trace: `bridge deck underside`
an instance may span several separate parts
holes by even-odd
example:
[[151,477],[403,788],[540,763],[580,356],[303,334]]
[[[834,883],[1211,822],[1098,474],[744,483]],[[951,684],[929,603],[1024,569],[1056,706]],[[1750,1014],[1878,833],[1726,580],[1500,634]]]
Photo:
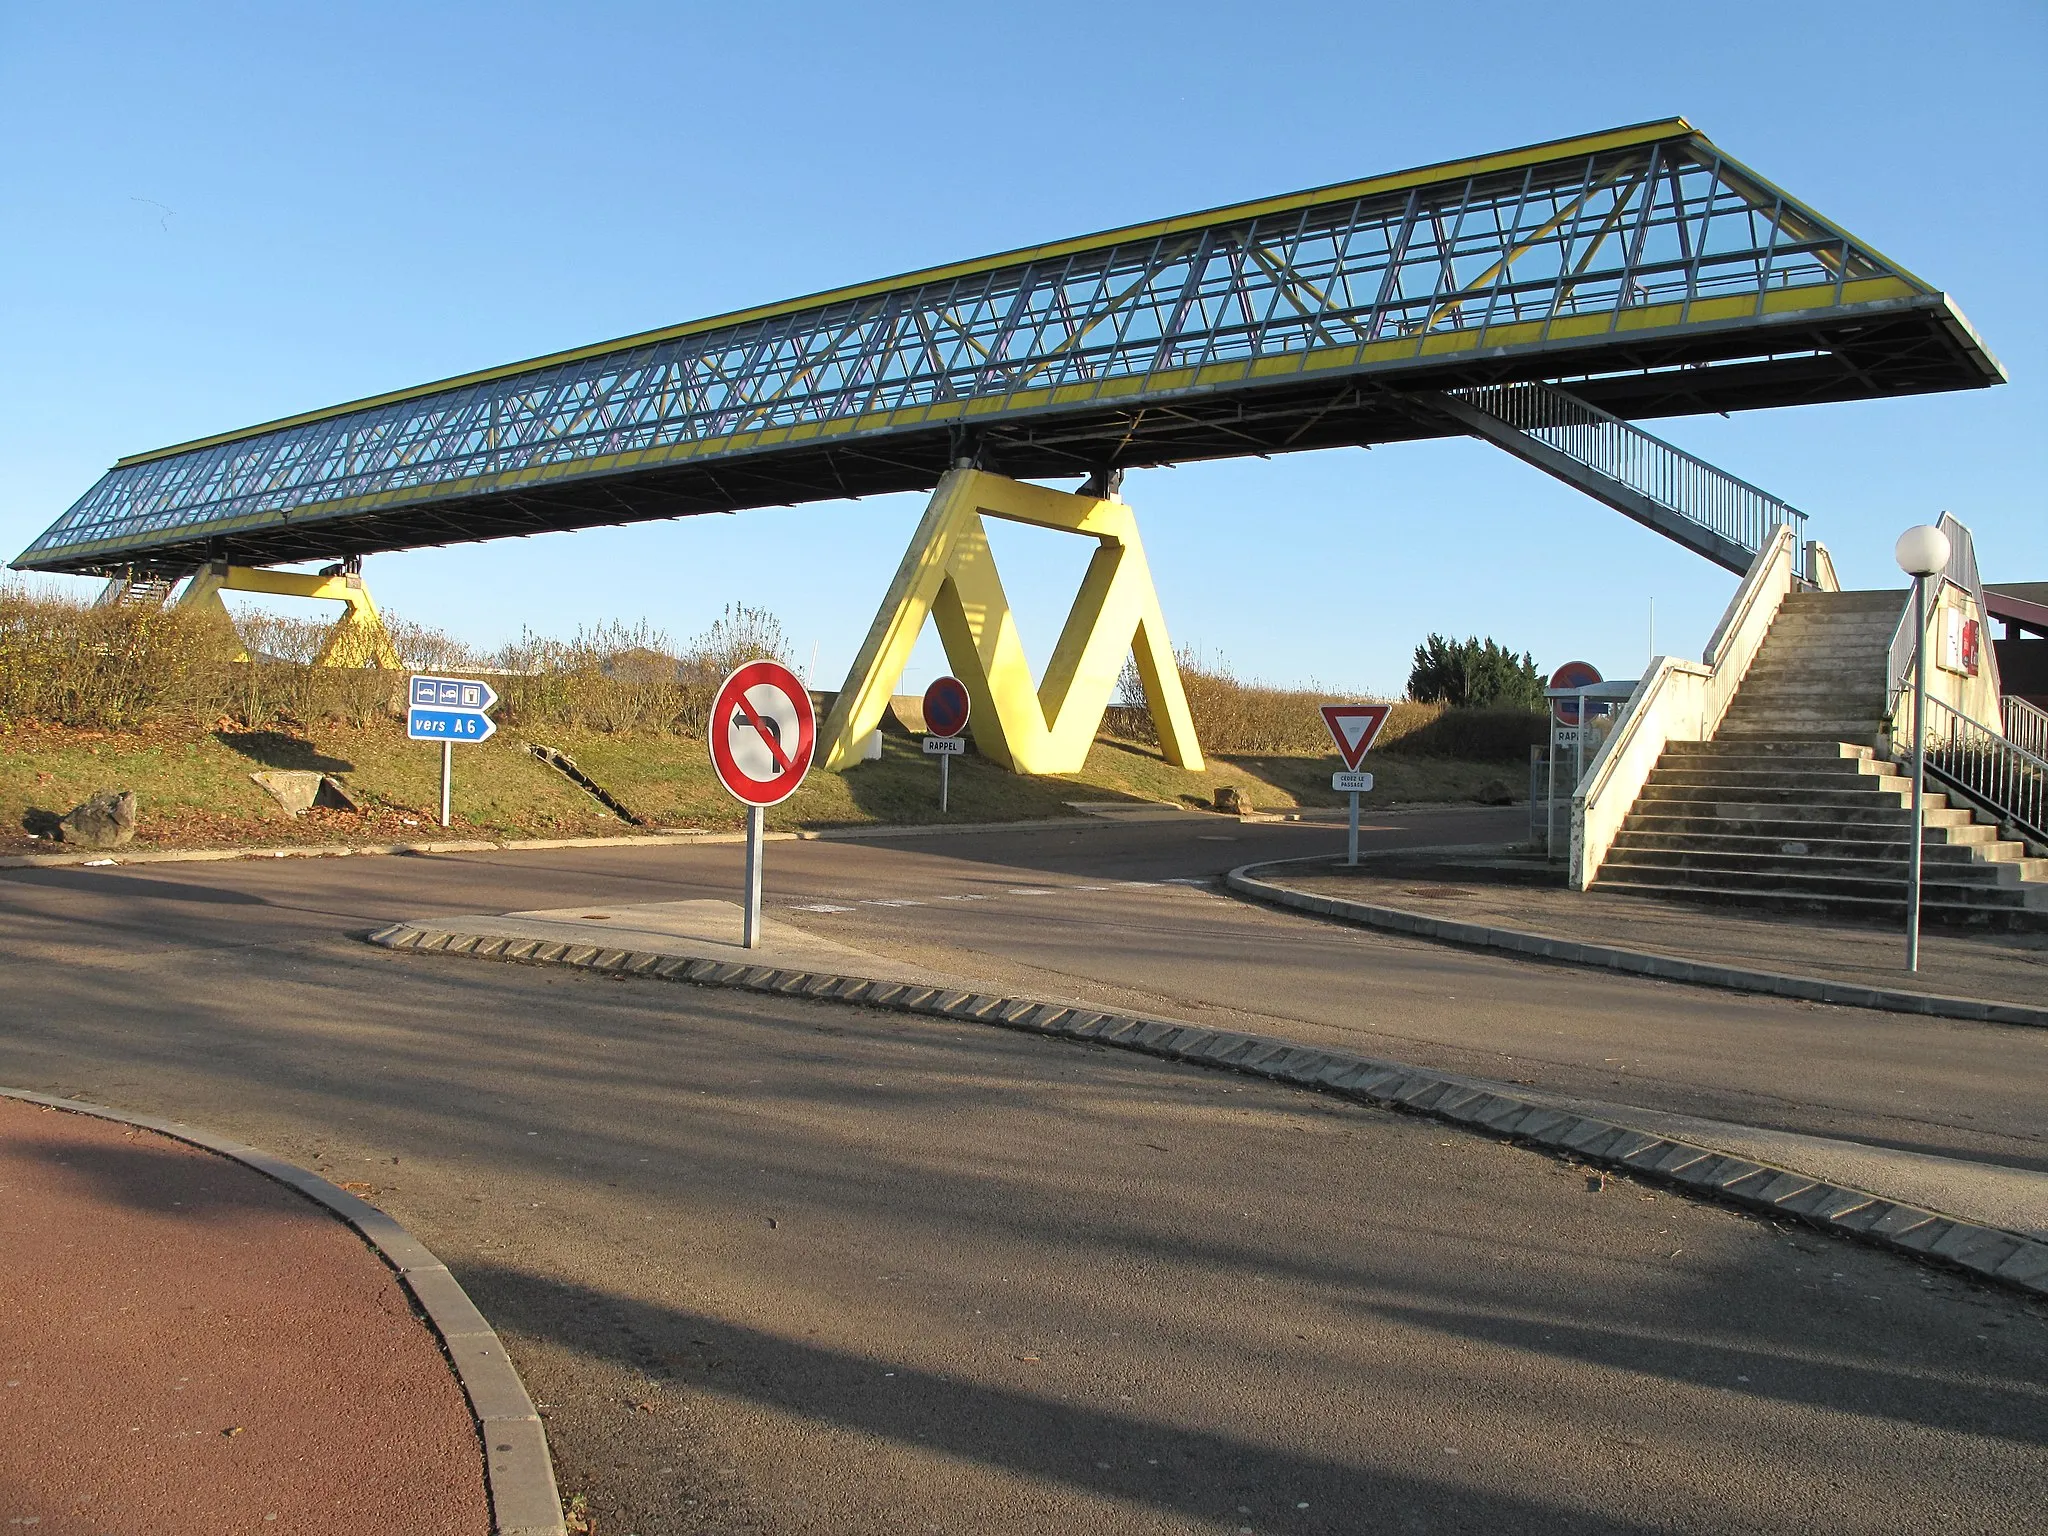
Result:
[[1665,123],[1106,235],[637,338],[121,461],[15,563],[28,569],[177,574],[212,558],[261,565],[931,487],[961,457],[1013,478],[1058,478],[1117,468],[1452,435],[1461,427],[1429,402],[1443,390],[1542,379],[1629,420],[1976,387],[2003,377],[1946,297],[1736,165],[1683,123]]

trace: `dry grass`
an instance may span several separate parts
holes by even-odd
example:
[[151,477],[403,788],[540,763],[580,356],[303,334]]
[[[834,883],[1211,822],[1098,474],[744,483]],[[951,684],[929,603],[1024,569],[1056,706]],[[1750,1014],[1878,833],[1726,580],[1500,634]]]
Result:
[[[403,677],[386,671],[312,666],[329,627],[324,622],[253,610],[224,625],[216,614],[178,609],[102,608],[0,582],[0,728],[31,723],[94,730],[130,730],[152,725],[228,723],[245,729],[296,728],[315,721],[359,727],[405,713]],[[716,686],[735,665],[762,655],[786,657],[789,646],[776,620],[759,610],[733,605],[708,630],[680,646],[647,625],[603,624],[562,640],[531,634],[495,652],[480,652],[436,630],[387,616],[386,625],[408,670],[469,670],[490,676],[503,701],[495,715],[501,727],[701,735]]]
[[[1288,689],[1240,680],[1226,663],[1182,651],[1176,655],[1198,738],[1206,753],[1236,756],[1301,756],[1319,758],[1331,752],[1330,737],[1318,709],[1321,704],[1381,702],[1370,697],[1318,689]],[[1374,752],[1486,762],[1525,761],[1529,745],[1543,740],[1543,715],[1505,709],[1454,710],[1445,704],[1397,700],[1376,742]],[[1119,739],[1149,746],[1158,744],[1135,663],[1126,662],[1117,704],[1106,715],[1104,729]]]

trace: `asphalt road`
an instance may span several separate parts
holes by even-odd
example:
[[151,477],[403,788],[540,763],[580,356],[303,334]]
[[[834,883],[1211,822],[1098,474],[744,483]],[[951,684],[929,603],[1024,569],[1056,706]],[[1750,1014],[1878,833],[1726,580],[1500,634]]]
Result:
[[[360,1183],[448,1261],[497,1324],[547,1413],[565,1490],[593,1495],[607,1536],[664,1532],[2029,1530],[2048,1492],[2048,1322],[2033,1304],[1887,1256],[1580,1172],[1517,1148],[1251,1081],[1044,1039],[819,1004],[373,949],[355,935],[396,916],[729,894],[739,851],[725,847],[10,872],[0,878],[0,1081],[196,1121]],[[1163,1011],[1289,1022],[1411,1058],[1600,1086],[1630,1040],[1628,1088],[1700,1101],[1718,1095],[2031,1157],[2041,1058],[2004,1043],[2027,1038],[1510,964],[1249,910],[1199,887],[1114,883],[1201,877],[1317,834],[1247,828],[1228,844],[1121,826],[1076,833],[770,848],[771,902],[852,910],[791,914],[851,943],[971,958],[1081,992],[1116,987]],[[1408,820],[1413,842],[1481,840],[1486,812]],[[1761,1049],[1807,1074],[1790,1096],[1746,1084]],[[1906,1108],[1883,1101],[1885,1051],[1930,1083]]]
[[[827,937],[1027,993],[1084,1000],[1303,1039],[1583,1097],[2048,1172],[2048,1032],[1942,1021],[1729,993],[1479,954],[1266,909],[1223,894],[1214,878],[1237,863],[1328,850],[1342,835],[1329,829],[1188,819],[1192,822],[888,840],[773,843],[767,852],[766,901],[782,917]],[[0,880],[0,905],[31,925],[77,918],[208,947],[367,929],[398,918],[738,895],[740,849],[732,846],[599,849],[7,872]],[[1510,839],[1525,812],[1517,808],[1387,815],[1365,839],[1369,847]]]

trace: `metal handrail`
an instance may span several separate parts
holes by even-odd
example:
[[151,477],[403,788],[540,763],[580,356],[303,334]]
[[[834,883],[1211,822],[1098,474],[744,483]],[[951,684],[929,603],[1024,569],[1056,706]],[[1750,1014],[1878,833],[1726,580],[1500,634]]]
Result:
[[1762,548],[1779,526],[1790,526],[1803,548],[1806,514],[1767,492],[1704,461],[1567,392],[1541,383],[1506,383],[1455,390],[1450,393],[1581,464],[1620,483],[1674,513],[1707,528],[1754,553]]
[[2048,845],[2048,757],[2041,756],[1935,698],[1929,697],[1922,729],[1927,772],[1976,801],[2034,842]]
[[2048,712],[2019,697],[2008,695],[2001,700],[2005,736],[2019,748],[2048,760]]

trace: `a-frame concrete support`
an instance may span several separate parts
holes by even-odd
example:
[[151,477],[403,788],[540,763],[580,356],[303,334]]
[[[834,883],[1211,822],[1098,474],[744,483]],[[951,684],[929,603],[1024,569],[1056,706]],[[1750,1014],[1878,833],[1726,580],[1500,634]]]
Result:
[[218,560],[197,572],[177,600],[177,608],[210,608],[229,619],[220,595],[225,590],[343,602],[344,610],[327,635],[313,662],[314,666],[401,669],[402,662],[359,572],[351,570],[327,574],[306,574],[232,565]]
[[[1119,500],[1066,493],[963,467],[943,477],[824,727],[820,759],[835,772],[855,765],[901,677],[928,614],[935,619],[950,666],[970,691],[974,743],[984,755],[1020,773],[1059,774],[1081,770],[1128,652],[1134,652],[1164,755],[1177,766],[1200,772],[1204,764],[1131,507]],[[1043,680],[1035,688],[982,523],[984,515],[1092,537],[1099,542]]]

